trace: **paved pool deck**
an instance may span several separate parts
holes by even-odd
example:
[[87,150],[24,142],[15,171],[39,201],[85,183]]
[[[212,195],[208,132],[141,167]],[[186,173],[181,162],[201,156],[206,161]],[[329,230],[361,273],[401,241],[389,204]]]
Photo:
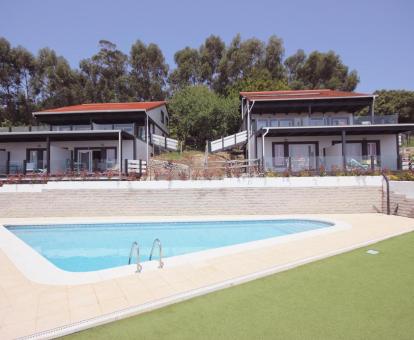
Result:
[[[323,234],[310,235],[305,238],[299,238],[276,244],[270,244],[257,249],[245,248],[231,254],[224,254],[159,269],[144,270],[138,274],[132,273],[109,279],[104,279],[86,284],[45,284],[33,281],[26,277],[6,254],[5,247],[0,247],[0,339],[10,339],[35,335],[30,338],[50,338],[139,313],[254,279],[268,275],[306,263],[347,251],[414,230],[414,219],[380,214],[316,214],[299,216],[304,218],[341,221],[351,227]],[[0,225],[13,224],[31,224],[99,221],[109,221],[111,218],[60,218],[0,219]],[[139,216],[127,218],[132,221],[149,220],[160,220],[156,218]],[[263,218],[283,218],[288,216],[280,215],[259,217]],[[233,218],[253,218],[249,216],[233,216]],[[194,216],[182,219],[194,220]]]

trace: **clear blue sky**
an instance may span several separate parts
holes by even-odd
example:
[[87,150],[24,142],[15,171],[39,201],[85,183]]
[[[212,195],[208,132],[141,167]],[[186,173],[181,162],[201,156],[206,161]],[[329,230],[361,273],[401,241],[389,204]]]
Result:
[[414,90],[414,0],[349,0],[345,1],[323,0],[286,0],[282,1],[252,0],[248,1],[220,0],[199,1],[193,0],[155,0],[151,1],[135,0],[42,0],[36,1],[24,0],[0,0],[0,36],[4,36],[14,45],[21,45],[34,52],[43,47],[50,47],[68,59],[72,66],[77,67],[79,60],[90,56],[98,50],[97,44],[100,39],[107,39],[117,44],[120,49],[127,53],[132,43],[138,39],[159,44],[171,68],[175,67],[173,60],[174,52],[186,46],[197,47],[211,34],[219,35],[228,43],[235,34],[240,33],[243,38],[255,37],[265,40],[273,34],[283,38],[287,56],[302,48],[307,52],[314,50],[327,51],[331,49],[340,54],[345,64],[358,71],[361,81],[357,90],[370,92],[380,88]]

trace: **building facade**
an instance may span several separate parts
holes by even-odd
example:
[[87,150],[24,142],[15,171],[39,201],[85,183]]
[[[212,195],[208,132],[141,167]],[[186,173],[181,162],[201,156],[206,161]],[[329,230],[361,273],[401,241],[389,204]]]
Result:
[[242,130],[247,131],[246,146],[247,158],[260,160],[266,170],[279,171],[289,170],[294,171],[309,171],[325,169],[329,171],[337,169],[353,170],[382,169],[397,170],[401,168],[400,151],[400,134],[414,130],[414,124],[398,124],[398,114],[375,115],[375,95],[329,90],[318,90],[251,92],[241,92],[242,120]]
[[125,172],[125,160],[143,160],[147,161],[156,148],[173,148],[168,137],[169,115],[164,101],[152,102],[86,104],[51,109],[32,113],[38,125],[20,127],[0,128],[0,174],[33,173],[45,173],[52,174],[65,173],[69,171],[100,172],[112,171],[119,172]]

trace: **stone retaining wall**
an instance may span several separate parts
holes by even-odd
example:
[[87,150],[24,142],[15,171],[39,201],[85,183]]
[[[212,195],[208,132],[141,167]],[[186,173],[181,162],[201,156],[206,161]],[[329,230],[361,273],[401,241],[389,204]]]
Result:
[[0,217],[43,217],[78,216],[137,216],[223,215],[327,213],[369,213],[381,211],[383,207],[381,186],[365,186],[291,187],[257,187],[211,188],[161,189],[76,189],[68,190],[56,189],[37,192],[0,192]]

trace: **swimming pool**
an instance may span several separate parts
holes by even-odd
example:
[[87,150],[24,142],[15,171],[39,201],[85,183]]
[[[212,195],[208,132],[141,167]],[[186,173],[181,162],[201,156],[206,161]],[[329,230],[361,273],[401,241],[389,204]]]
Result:
[[275,220],[256,220],[222,221],[126,223],[96,224],[76,224],[7,226],[7,229],[60,269],[71,272],[88,272],[127,265],[132,242],[137,241],[140,249],[141,261],[147,261],[154,239],[159,238],[162,243],[164,257],[171,257],[211,249],[235,245],[243,243],[330,227],[335,224],[322,221],[298,219],[279,219]]

